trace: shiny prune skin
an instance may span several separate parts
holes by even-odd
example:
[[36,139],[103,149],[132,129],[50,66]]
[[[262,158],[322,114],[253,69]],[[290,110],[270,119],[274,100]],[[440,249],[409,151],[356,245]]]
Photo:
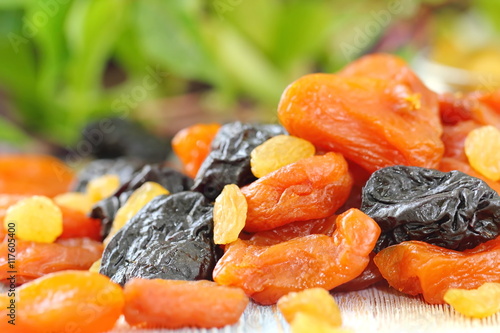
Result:
[[224,186],[228,184],[235,184],[241,187],[248,184],[256,179],[251,170],[250,163],[250,155],[253,149],[272,137],[282,134],[287,134],[283,126],[271,124],[256,125],[237,122],[233,122],[222,126],[212,142],[210,153],[201,166],[194,181],[193,190],[203,193],[208,199],[213,201],[221,192]]
[[139,171],[135,173],[111,196],[98,202],[94,207],[91,213],[91,217],[101,219],[102,228],[101,232],[103,239],[108,235],[117,210],[123,206],[133,192],[147,182],[155,182],[161,185],[171,193],[176,193],[189,190],[193,183],[192,179],[185,175],[169,167],[157,165],[146,165]]
[[218,259],[218,248],[213,242],[213,205],[200,193],[187,191],[175,194],[158,196],[149,203],[135,216],[111,239],[104,252],[101,265],[100,273],[108,276],[114,281],[122,285],[134,277],[152,279],[156,278],[180,280],[190,280],[211,279],[213,269]]
[[431,169],[403,166],[394,166],[381,169],[373,173],[363,189],[361,210],[371,217],[380,225],[382,232],[374,251],[378,252],[387,247],[404,241],[417,240],[459,251],[472,248],[496,237],[500,234],[500,196],[483,181],[458,171],[453,171],[446,173]]

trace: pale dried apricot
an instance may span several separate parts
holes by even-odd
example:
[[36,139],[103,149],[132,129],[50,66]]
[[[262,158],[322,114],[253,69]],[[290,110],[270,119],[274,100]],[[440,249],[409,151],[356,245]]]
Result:
[[500,283],[485,283],[478,288],[469,290],[452,288],[447,290],[444,296],[444,301],[452,306],[457,311],[466,316],[476,318],[484,318],[492,315],[500,311]]
[[494,181],[500,180],[500,130],[493,126],[483,126],[470,132],[465,141],[465,152],[472,167],[481,174]]
[[216,198],[214,206],[214,240],[215,244],[227,244],[236,241],[245,224],[247,213],[248,205],[245,197],[238,186],[234,184],[229,184],[224,186],[224,188],[220,195]]
[[107,174],[109,175],[104,175],[100,177],[93,179],[88,183],[86,191],[92,203],[95,203],[105,198],[110,196],[119,188],[120,184],[120,180],[117,175]]

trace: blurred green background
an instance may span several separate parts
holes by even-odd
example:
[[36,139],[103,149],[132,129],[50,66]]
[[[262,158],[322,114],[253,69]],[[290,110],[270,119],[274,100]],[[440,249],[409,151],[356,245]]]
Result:
[[[396,53],[410,60],[422,50],[431,47],[435,58],[454,66],[471,62],[469,41],[477,47],[488,50],[486,57],[491,63],[499,59],[495,39],[500,28],[500,2],[496,0],[463,1],[427,0],[376,1],[264,0],[0,0],[0,141],[18,147],[30,147],[33,141],[56,147],[69,147],[78,140],[82,128],[91,120],[112,116],[138,119],[163,136],[170,136],[178,129],[193,122],[214,120],[245,119],[273,121],[281,92],[291,81],[309,72],[333,72],[362,54],[379,51]],[[484,52],[479,57],[476,63],[484,64]],[[483,43],[478,46],[478,35]]]

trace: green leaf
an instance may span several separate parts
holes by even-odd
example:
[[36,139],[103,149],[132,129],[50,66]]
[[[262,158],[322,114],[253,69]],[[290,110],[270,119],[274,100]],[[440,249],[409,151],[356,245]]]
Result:
[[12,124],[2,117],[0,117],[0,142],[5,142],[17,146],[21,146],[25,145],[31,141],[31,140],[27,135],[17,128]]

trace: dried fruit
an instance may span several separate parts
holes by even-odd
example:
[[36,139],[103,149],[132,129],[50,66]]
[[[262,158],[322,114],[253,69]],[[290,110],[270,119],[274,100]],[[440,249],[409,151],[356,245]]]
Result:
[[89,269],[90,272],[100,273],[99,272],[101,264],[101,259],[96,260],[94,263],[93,263]]
[[8,208],[4,221],[4,229],[8,229],[10,224],[14,224],[15,233],[17,238],[24,240],[50,243],[55,241],[63,232],[63,218],[60,208],[54,204],[52,200],[46,197],[40,196],[34,196],[22,200]]
[[[67,270],[87,270],[94,262],[100,258],[103,250],[103,245],[99,242],[94,241],[87,239],[70,239],[66,240],[61,240],[56,243],[43,243],[19,240],[16,240],[15,247],[15,257],[16,283],[21,284],[40,277],[46,274],[58,271]],[[9,259],[9,244],[7,240],[0,244],[0,281],[4,281],[10,276],[7,272],[12,270],[10,265],[13,261]]]
[[278,109],[278,115],[281,122],[290,134],[308,140],[321,150],[341,152],[347,159],[355,162],[370,172],[390,165],[412,165],[433,168],[437,167],[443,154],[443,144],[440,138],[442,132],[435,94],[427,89],[402,61],[390,56],[376,55],[354,63],[339,75],[327,74],[317,74],[307,75],[292,83],[283,93]]
[[53,198],[54,201],[58,206],[67,208],[78,211],[84,214],[88,214],[92,208],[92,202],[88,195],[83,193],[77,192],[70,192],[61,194]]
[[465,289],[456,289],[452,288],[446,291],[444,297],[444,301],[452,306],[457,311],[466,316],[476,318],[484,318],[492,315],[500,311],[500,283],[485,283],[478,288],[469,290]]
[[124,312],[127,322],[134,326],[158,328],[159,327],[173,329],[189,326],[203,328],[221,327],[234,324],[239,320],[248,303],[248,298],[241,289],[221,286],[209,281],[180,281],[155,279],[151,280],[141,279],[132,279],[124,287],[125,299],[125,307]]
[[52,197],[62,193],[68,192],[74,177],[73,171],[59,160],[51,156],[25,155],[6,155],[0,157],[0,194],[7,194],[30,195],[38,195]]
[[481,125],[473,121],[464,121],[452,126],[450,125],[444,126],[443,131],[442,140],[445,146],[444,158],[452,158],[468,163],[467,156],[466,156],[464,147],[465,145],[465,140],[468,134],[473,130],[481,127]]
[[284,316],[287,322],[292,323],[298,314],[301,313],[309,315],[319,321],[325,322],[334,327],[342,325],[341,313],[334,299],[327,290],[320,288],[312,288],[297,292],[293,292],[281,297],[277,303],[278,308]]
[[[91,333],[104,332],[112,329],[122,312],[124,301],[123,291],[119,286],[113,283],[106,277],[96,273],[81,271],[66,271],[51,274],[26,284],[16,290],[19,299],[17,303],[15,328],[18,332],[29,333],[37,333],[42,329],[56,333],[66,333],[70,331]],[[8,324],[6,318],[6,306],[3,302],[9,299],[2,299],[0,328],[3,328],[2,332],[12,332],[12,325]]]
[[248,206],[248,212],[245,230],[251,232],[269,230],[292,222],[323,218],[333,215],[338,208],[344,203],[348,196],[352,185],[352,179],[348,171],[348,166],[341,154],[329,153],[325,155],[309,157],[284,167],[263,177],[251,184],[241,189],[247,200]]
[[238,186],[233,184],[230,184],[225,186],[222,192],[215,200],[213,216],[214,224],[214,240],[215,244],[227,244],[237,240],[240,233],[245,225],[247,214],[247,204],[245,196],[241,192]]
[[485,177],[477,172],[472,168],[468,162],[463,162],[459,160],[451,158],[443,158],[440,164],[439,170],[443,172],[449,172],[455,170],[460,171],[473,177],[481,179],[485,182],[494,190],[500,195],[500,182],[495,182]]
[[336,292],[346,292],[362,290],[378,282],[384,280],[378,268],[373,260],[376,254],[373,251],[370,255],[370,261],[369,263],[361,274],[355,278],[333,289]]
[[252,150],[270,138],[277,135],[286,134],[284,128],[278,125],[256,125],[244,124],[240,122],[233,122],[225,125],[221,127],[214,139],[211,146],[211,151],[201,166],[194,181],[193,190],[203,193],[208,199],[213,201],[220,193],[225,185],[230,184],[235,184],[239,186],[245,185],[255,180],[255,178],[251,171],[250,162],[250,155]]
[[487,282],[500,282],[500,236],[472,249],[461,252],[447,249],[434,245],[418,241],[408,241],[384,249],[375,256],[374,260],[384,278],[388,281],[391,286],[400,291],[412,295],[423,294],[425,300],[430,304],[444,303],[443,297],[446,291],[451,288],[470,289],[477,288]]
[[117,212],[110,231],[104,244],[108,244],[110,238],[115,234],[134,216],[148,203],[157,196],[162,195],[167,195],[170,193],[159,184],[152,182],[145,182],[139,189],[135,190],[126,202]]
[[481,243],[496,237],[500,234],[500,196],[481,180],[457,171],[446,173],[435,170],[415,167],[395,166],[385,168],[373,173],[363,190],[363,200],[361,210],[373,218],[381,226],[382,234],[375,247],[376,252],[388,246],[409,240],[418,240],[455,250],[462,250],[474,247]]
[[184,170],[188,176],[194,178],[203,162],[209,154],[212,141],[222,125],[215,123],[210,124],[198,124],[185,128],[177,133],[172,140],[172,146],[173,150],[184,166]]
[[195,192],[181,192],[167,196],[163,195],[157,197],[151,201],[122,228],[118,232],[110,241],[104,252],[101,265],[100,273],[111,277],[113,281],[123,285],[129,280],[136,277],[151,279],[158,278],[180,280],[192,280],[209,279],[218,257],[218,251],[213,241],[213,205],[206,200],[202,194]]
[[59,237],[59,239],[77,238],[89,238],[97,241],[101,241],[101,234],[100,236],[101,225],[100,220],[88,217],[88,216],[80,211],[62,206],[60,208],[62,213],[63,221],[63,229],[62,233]]
[[213,275],[214,281],[222,285],[236,286],[241,288],[258,303],[265,304],[273,304],[282,296],[290,292],[310,288],[319,287],[329,290],[360,275],[369,262],[369,255],[373,248],[380,233],[377,223],[357,209],[351,209],[337,218],[337,227],[332,237],[324,235],[312,235],[293,239],[276,245],[266,246],[251,245],[250,243],[240,240],[228,245],[224,254],[215,267]]
[[483,126],[483,127],[472,130],[468,135],[465,141],[465,152],[469,161],[469,162],[474,169],[486,177],[494,181],[500,180],[500,130],[492,126]]
[[291,329],[292,333],[308,333],[312,332],[319,333],[353,333],[351,330],[335,327],[331,325],[324,321],[318,321],[316,317],[310,315],[305,313],[298,313],[295,318],[291,323]]
[[109,174],[107,175],[101,176],[97,178],[90,180],[87,187],[87,194],[93,204],[103,199],[112,195],[120,186],[120,180],[118,176]]
[[309,142],[303,139],[287,135],[278,135],[257,146],[251,153],[251,158],[250,162],[252,172],[258,179],[284,166],[315,155],[315,146]]

